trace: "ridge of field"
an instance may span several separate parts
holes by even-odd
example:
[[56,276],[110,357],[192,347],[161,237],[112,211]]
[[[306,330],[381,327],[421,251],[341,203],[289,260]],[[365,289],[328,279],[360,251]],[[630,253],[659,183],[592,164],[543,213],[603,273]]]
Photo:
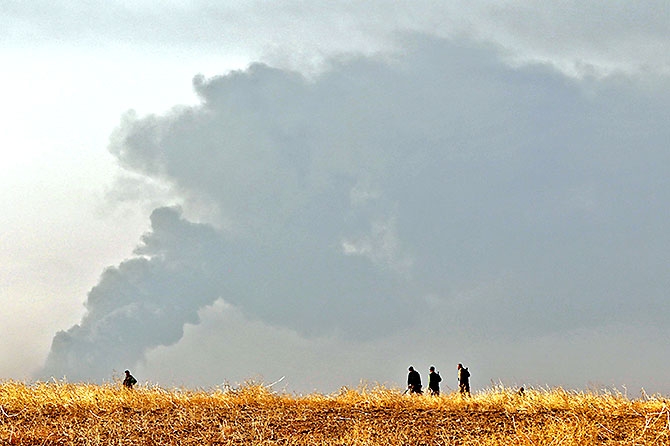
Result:
[[53,382],[28,384],[9,381],[0,383],[0,443],[13,445],[374,445],[670,445],[670,409],[668,400],[660,396],[631,399],[618,392],[580,392],[561,389],[528,389],[521,396],[515,389],[493,387],[464,398],[455,392],[439,396],[407,395],[398,389],[365,385],[355,389],[344,388],[333,394],[294,395],[273,391],[271,387],[251,382],[236,388],[227,387],[210,390],[166,389],[148,385],[128,391],[117,384],[100,385]]

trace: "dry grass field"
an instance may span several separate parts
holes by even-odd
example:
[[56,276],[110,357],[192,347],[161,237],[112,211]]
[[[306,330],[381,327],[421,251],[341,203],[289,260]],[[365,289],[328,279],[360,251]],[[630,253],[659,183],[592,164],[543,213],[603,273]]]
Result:
[[112,385],[101,386],[63,383],[38,383],[30,385],[9,381],[0,384],[0,443],[11,445],[385,445],[670,445],[670,410],[668,401],[660,397],[630,399],[621,394],[604,392],[594,393],[570,392],[559,389],[526,391],[521,397],[512,389],[493,388],[464,399],[456,393],[438,397],[402,395],[402,391],[379,386],[344,389],[333,395],[315,394],[300,396],[274,392],[263,385],[249,383],[237,389],[189,390],[141,386],[131,391]]

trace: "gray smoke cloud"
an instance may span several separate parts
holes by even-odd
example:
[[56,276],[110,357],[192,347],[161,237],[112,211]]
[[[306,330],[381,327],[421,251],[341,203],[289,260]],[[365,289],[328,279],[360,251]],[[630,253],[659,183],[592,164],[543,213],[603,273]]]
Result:
[[151,347],[174,344],[182,337],[184,323],[198,323],[198,309],[218,299],[216,277],[208,263],[220,244],[218,236],[209,228],[182,220],[176,208],[158,208],[151,215],[152,231],[144,236],[141,244],[135,251],[136,257],[104,271],[98,284],[90,291],[86,304],[87,311],[81,322],[68,330],[59,332],[54,338],[46,363],[40,374],[44,377],[52,376],[72,380],[97,381],[111,378],[113,370],[120,371],[138,362]]
[[201,101],[197,106],[176,108],[167,114],[138,117],[130,112],[112,137],[110,151],[129,172],[168,184],[186,207],[207,221],[195,224],[174,208],[159,208],[152,215],[152,228],[136,251],[137,257],[107,270],[87,298],[87,313],[81,323],[56,335],[43,375],[101,379],[115,369],[141,361],[147,350],[179,341],[186,323],[198,323],[198,311],[220,298],[242,311],[245,316],[278,327],[287,327],[306,337],[327,335],[357,341],[376,339],[421,324],[431,324],[443,336],[504,342],[645,319],[645,324],[663,326],[670,309],[664,294],[670,284],[666,266],[670,243],[665,226],[670,195],[667,187],[668,91],[661,82],[653,89],[631,77],[569,78],[547,65],[507,66],[496,49],[469,42],[415,37],[407,40],[404,53],[386,59],[365,57],[331,60],[327,71],[313,78],[261,64],[210,79],[195,77],[194,87]]

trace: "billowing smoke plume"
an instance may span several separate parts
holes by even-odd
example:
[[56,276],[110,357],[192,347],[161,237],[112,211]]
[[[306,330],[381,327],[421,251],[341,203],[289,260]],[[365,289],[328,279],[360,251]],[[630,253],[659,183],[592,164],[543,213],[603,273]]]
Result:
[[185,323],[197,323],[198,310],[220,298],[240,309],[247,317],[291,329],[306,337],[327,334],[352,340],[373,339],[418,323],[431,325],[443,336],[516,338],[590,327],[641,315],[644,307],[656,309],[647,316],[651,325],[668,317],[666,255],[670,247],[665,218],[657,209],[670,209],[666,167],[670,160],[667,97],[648,97],[640,87],[616,79],[570,79],[546,66],[507,67],[494,51],[458,42],[416,39],[395,60],[355,59],[332,62],[330,69],[315,79],[259,64],[219,77],[193,81],[202,103],[160,116],[136,117],[129,113],[113,136],[110,150],[127,170],[170,185],[184,205],[210,219],[207,224],[191,223],[172,208],[157,209],[152,216],[152,227],[133,258],[107,270],[87,298],[87,313],[81,323],[56,336],[43,374],[98,379],[141,359],[149,348],[178,342]]
[[136,251],[137,257],[105,270],[98,284],[90,291],[86,304],[87,312],[80,324],[56,335],[42,374],[47,376],[66,377],[71,380],[99,380],[111,378],[112,371],[131,366],[141,359],[146,351],[153,347],[175,343],[182,337],[184,323],[198,323],[198,309],[213,302],[220,294],[218,272],[209,262],[218,256],[220,265],[225,264],[225,257],[217,254],[221,247],[217,236],[210,228],[182,221],[176,209],[162,208],[155,210],[151,216],[152,232],[143,237],[143,243]]

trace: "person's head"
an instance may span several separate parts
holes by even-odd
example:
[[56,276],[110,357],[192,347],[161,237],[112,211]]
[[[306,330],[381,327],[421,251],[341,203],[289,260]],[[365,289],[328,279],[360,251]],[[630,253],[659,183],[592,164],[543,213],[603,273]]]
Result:
[[434,366],[430,366],[429,370],[430,372],[434,372],[435,371],[435,367]]
[[411,365],[408,369],[410,372],[413,371],[414,371],[413,365],[412,367]]
[[457,367],[459,369],[463,368],[462,364],[460,362]]
[[125,370],[125,374],[128,375],[130,374],[129,370]]

